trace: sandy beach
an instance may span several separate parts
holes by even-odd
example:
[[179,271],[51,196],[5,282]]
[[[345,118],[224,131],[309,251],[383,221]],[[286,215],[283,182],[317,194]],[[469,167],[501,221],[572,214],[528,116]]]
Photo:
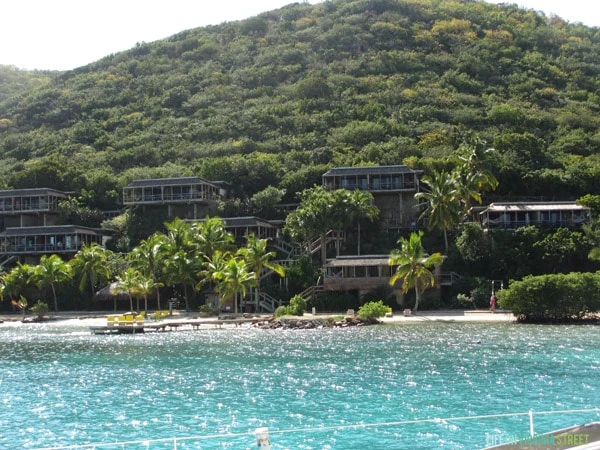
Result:
[[[407,317],[400,312],[396,312],[392,317],[386,317],[378,319],[384,323],[404,323],[437,322],[515,322],[516,318],[511,312],[499,310],[493,313],[486,310],[470,310],[466,311],[456,310],[441,310],[437,311],[422,311]],[[108,312],[87,312],[67,311],[56,313],[49,313],[44,320],[48,322],[59,322],[63,325],[88,326],[101,326],[106,324],[106,317],[116,313]],[[198,313],[180,311],[176,311],[173,316],[163,319],[170,322],[185,321],[200,319],[207,322],[220,320],[216,317],[199,317]],[[0,314],[0,321],[7,323],[21,322],[23,316],[16,314]],[[315,318],[321,318],[329,316],[344,315],[344,313],[313,314],[305,313],[304,318],[308,319]],[[269,318],[271,315],[250,315],[251,318]],[[33,320],[33,315],[27,314],[25,320]]]

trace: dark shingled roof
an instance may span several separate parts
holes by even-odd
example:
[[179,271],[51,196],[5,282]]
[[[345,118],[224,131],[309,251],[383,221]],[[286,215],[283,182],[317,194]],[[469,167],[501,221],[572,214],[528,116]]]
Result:
[[0,191],[0,198],[6,198],[22,196],[35,196],[53,194],[66,197],[68,195],[64,192],[48,188],[29,188],[27,189],[22,189],[6,190]]
[[192,185],[203,184],[214,184],[199,177],[182,177],[180,178],[169,178],[151,179],[147,179],[135,180],[126,186],[127,188],[138,187],[168,186]]
[[367,166],[345,167],[336,167],[331,169],[322,176],[361,175],[367,174],[372,175],[392,174],[405,173],[422,173],[422,170],[413,170],[404,165],[391,165],[387,166]]
[[74,225],[57,225],[53,226],[45,226],[23,227],[10,227],[0,233],[0,236],[22,236],[43,235],[66,234],[71,234],[75,233],[91,235],[105,235],[104,230],[97,229]]

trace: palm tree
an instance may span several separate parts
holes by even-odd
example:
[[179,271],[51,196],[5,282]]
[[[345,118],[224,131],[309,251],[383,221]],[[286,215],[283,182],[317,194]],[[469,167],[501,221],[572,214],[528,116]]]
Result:
[[198,252],[210,259],[216,250],[231,251],[234,247],[234,238],[231,233],[227,232],[224,221],[220,218],[216,217],[207,217],[204,221],[196,223],[192,228],[194,235],[194,240],[198,247]]
[[[139,273],[139,277],[137,287],[137,291],[143,296],[144,300],[144,308],[147,313],[148,309],[148,303],[147,299],[149,294],[154,290],[158,293],[160,288],[163,284],[159,282],[154,281],[152,277],[148,275],[143,273]],[[160,303],[158,303],[159,309],[160,311]]]
[[260,300],[260,280],[265,268],[273,271],[281,277],[285,277],[285,268],[278,264],[271,262],[271,259],[276,256],[276,252],[268,252],[267,247],[268,241],[265,239],[258,239],[254,233],[247,237],[247,242],[246,247],[238,249],[238,254],[244,258],[248,267],[255,275],[256,281],[255,304],[257,308]]
[[95,242],[82,247],[70,262],[71,267],[79,274],[79,289],[82,293],[88,284],[90,286],[92,298],[97,284],[108,281],[111,275],[109,260],[112,255],[111,251],[104,248]]
[[[127,256],[130,262],[131,266],[135,268],[143,275],[145,280],[152,280],[147,282],[153,285],[153,289],[155,289],[157,298],[157,309],[160,310],[160,288],[164,285],[159,281],[162,265],[161,250],[164,246],[165,240],[165,236],[159,233],[155,233],[147,239],[143,241],[130,252]],[[148,292],[146,296],[150,293]]]
[[[140,273],[132,267],[126,268],[126,270],[116,277],[117,282],[115,288],[116,291],[125,293],[128,295],[130,302],[130,311],[133,311],[133,297],[134,293],[138,290],[140,277]],[[138,309],[139,311],[139,298],[138,300]],[[115,311],[116,309],[116,303],[115,305]]]
[[475,138],[471,142],[462,144],[458,150],[459,167],[456,170],[456,186],[466,209],[470,209],[470,199],[476,200],[480,204],[482,201],[482,194],[488,191],[496,189],[499,183],[493,174],[486,166],[489,165],[489,157],[496,151],[492,148],[487,148],[485,141]]
[[28,302],[23,293],[30,281],[33,268],[27,264],[23,264],[19,262],[12,270],[2,276],[2,287],[3,295],[8,295],[11,300],[11,304],[21,310],[24,318]]
[[379,214],[379,210],[375,204],[373,195],[368,192],[357,189],[352,191],[349,198],[350,202],[350,211],[352,215],[352,219],[357,222],[357,255],[360,255],[361,236],[360,219],[368,219],[371,221],[375,220]]
[[413,232],[408,239],[401,237],[398,241],[400,248],[392,251],[389,261],[390,266],[397,266],[396,270],[389,282],[392,287],[398,280],[402,279],[402,289],[405,294],[414,287],[416,295],[416,302],[413,311],[416,312],[418,308],[422,293],[429,287],[434,285],[435,281],[434,274],[428,269],[443,263],[443,257],[439,252],[428,256],[422,246],[421,238],[424,232]]
[[256,286],[256,277],[254,273],[248,270],[248,266],[244,260],[234,257],[230,257],[221,270],[213,274],[213,278],[218,281],[216,288],[221,295],[222,299],[234,296],[234,313],[238,313],[238,305],[237,296],[240,292],[245,297],[248,287]]
[[57,297],[55,285],[67,281],[71,279],[72,273],[72,269],[70,265],[64,261],[58,256],[58,255],[54,254],[49,256],[45,255],[42,256],[38,265],[33,267],[33,276],[32,278],[36,285],[42,290],[49,285],[52,291],[54,303],[54,310],[58,311]]
[[181,283],[183,288],[186,308],[189,312],[188,284],[195,288],[197,282],[196,275],[201,269],[202,263],[202,259],[198,249],[197,236],[196,229],[187,222],[177,218],[171,222],[165,224],[167,231],[166,236],[162,239],[160,247],[160,254],[163,261],[163,268],[166,279],[169,284],[174,284]]
[[195,286],[197,282],[196,275],[200,268],[199,261],[193,256],[190,257],[185,250],[180,250],[175,253],[170,255],[165,262],[165,276],[170,284],[174,284],[181,283],[183,289],[186,308],[186,312],[190,310],[189,306],[188,291],[188,285]]
[[424,200],[425,208],[418,220],[426,218],[428,231],[437,228],[444,232],[445,253],[448,254],[448,238],[447,233],[458,225],[460,221],[460,213],[458,195],[458,191],[451,175],[445,172],[434,172],[432,176],[424,176],[421,181],[427,188],[427,190],[414,194],[417,200]]
[[199,291],[204,284],[211,284],[216,287],[219,281],[214,275],[222,273],[227,263],[232,256],[230,252],[226,251],[216,250],[210,258],[205,255],[205,262],[202,269],[197,274],[199,281],[196,287]]

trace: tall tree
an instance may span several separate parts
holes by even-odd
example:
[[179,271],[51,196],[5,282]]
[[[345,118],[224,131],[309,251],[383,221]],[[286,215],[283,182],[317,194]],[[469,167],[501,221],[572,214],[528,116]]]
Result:
[[28,302],[26,298],[24,292],[31,280],[31,276],[34,268],[28,264],[23,264],[19,262],[16,266],[11,269],[8,273],[2,275],[2,286],[3,296],[8,295],[11,300],[11,304],[21,310],[24,318]]
[[[116,285],[115,290],[118,292],[122,292],[127,294],[130,302],[130,311],[134,311],[133,304],[133,296],[138,290],[140,282],[140,278],[141,274],[134,267],[129,267],[116,277]],[[136,311],[139,310],[139,299],[137,307]],[[116,304],[115,309],[116,311]]]
[[79,277],[79,290],[83,292],[88,284],[90,288],[92,298],[96,287],[99,283],[109,281],[111,274],[109,260],[112,256],[112,252],[105,249],[97,243],[93,243],[83,246],[69,263],[72,267],[74,271]]
[[195,223],[192,228],[193,238],[197,246],[199,253],[210,259],[216,250],[225,251],[233,250],[234,246],[234,239],[231,233],[226,230],[224,221],[220,218],[216,217],[207,217],[204,221]]
[[457,190],[457,194],[465,211],[469,210],[471,206],[471,199],[482,203],[482,194],[496,189],[499,183],[489,168],[491,164],[490,157],[495,154],[495,149],[487,147],[486,142],[478,138],[474,138],[469,141],[462,144],[457,151],[458,165],[453,173],[453,183]]
[[160,249],[161,258],[164,258],[164,272],[167,282],[173,284],[181,283],[183,290],[186,309],[189,312],[189,302],[188,287],[195,288],[197,281],[196,274],[201,270],[202,266],[203,260],[198,248],[195,229],[186,221],[177,218],[170,222],[165,224],[167,231],[166,235],[162,242]]
[[143,274],[145,279],[150,279],[149,284],[152,284],[157,296],[157,309],[160,310],[160,288],[164,284],[160,281],[164,261],[161,255],[161,251],[164,247],[165,241],[165,235],[160,233],[156,233],[139,243],[127,256],[131,266]]
[[350,212],[352,215],[353,220],[357,221],[357,255],[361,254],[360,245],[361,247],[361,219],[367,219],[371,221],[376,220],[379,214],[379,210],[375,204],[373,195],[368,192],[357,189],[350,193],[349,197],[350,203]]
[[235,257],[231,257],[226,262],[220,271],[214,273],[213,276],[217,283],[216,288],[221,295],[222,299],[233,296],[234,300],[234,313],[238,313],[238,293],[245,297],[248,287],[256,286],[256,278],[254,273],[248,269],[248,265],[243,259]]
[[51,286],[54,304],[54,310],[58,312],[58,305],[56,291],[56,285],[70,280],[72,276],[72,270],[71,266],[57,255],[54,254],[49,256],[45,255],[42,256],[38,265],[33,267],[32,278],[33,282],[43,291],[46,286]]
[[255,274],[256,281],[255,300],[255,305],[257,308],[260,300],[260,287],[262,275],[265,268],[271,270],[281,277],[285,277],[285,268],[282,266],[271,261],[276,255],[276,253],[267,251],[268,240],[257,238],[255,234],[251,234],[247,238],[246,246],[238,250],[238,254],[242,256],[248,266],[249,270]]
[[402,279],[402,287],[404,294],[413,288],[415,289],[416,299],[414,310],[412,311],[417,312],[422,293],[429,287],[434,285],[435,281],[434,275],[429,269],[443,262],[443,256],[439,253],[427,255],[422,245],[422,240],[423,232],[413,232],[408,239],[404,237],[399,238],[398,243],[400,247],[392,251],[389,261],[390,266],[397,266],[396,270],[389,282],[392,286]]
[[425,207],[419,219],[426,219],[427,226],[428,230],[438,229],[442,230],[444,234],[445,252],[448,253],[448,232],[456,227],[460,221],[460,210],[458,200],[458,191],[451,175],[446,172],[434,172],[432,176],[424,176],[421,181],[426,189],[414,195],[417,200],[422,201]]
[[364,217],[371,216],[374,212],[372,205],[366,197],[357,202],[353,198],[352,191],[341,189],[329,191],[320,185],[304,191],[300,194],[301,201],[299,207],[286,217],[285,229],[295,241],[311,241],[316,238],[320,241],[321,259],[323,265],[326,259],[327,232],[332,231],[338,231],[346,229],[351,226],[358,215]]
[[180,283],[183,289],[186,311],[190,310],[189,302],[188,287],[192,286],[193,290],[197,282],[196,274],[201,270],[200,262],[195,255],[190,255],[184,250],[179,250],[169,256],[165,263],[165,275],[168,282],[172,284],[176,284]]

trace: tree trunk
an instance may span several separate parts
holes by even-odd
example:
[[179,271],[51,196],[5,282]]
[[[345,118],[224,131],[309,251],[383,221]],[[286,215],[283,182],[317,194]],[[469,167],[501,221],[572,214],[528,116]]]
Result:
[[413,310],[413,314],[417,312],[420,300],[421,294],[420,290],[416,287],[415,288],[416,298],[415,305]]
[[157,299],[157,310],[160,310],[160,291],[159,287],[156,287]]
[[53,295],[54,303],[54,307],[56,313],[58,310],[57,302],[57,298],[55,290],[54,285],[55,284],[51,283],[51,287]]
[[324,234],[322,234],[320,238],[321,242],[321,249],[320,247],[321,253],[321,262],[323,266],[326,262],[327,253],[326,250],[326,235]]
[[189,306],[187,290],[187,284],[185,283],[181,283],[183,284],[184,292],[185,303],[186,307],[186,311],[189,311]]
[[445,250],[445,254],[448,255],[448,246],[449,248],[448,241],[447,231],[445,228],[444,230],[444,234]]
[[130,301],[130,311],[133,311],[133,301],[131,293],[128,292],[128,296]]

